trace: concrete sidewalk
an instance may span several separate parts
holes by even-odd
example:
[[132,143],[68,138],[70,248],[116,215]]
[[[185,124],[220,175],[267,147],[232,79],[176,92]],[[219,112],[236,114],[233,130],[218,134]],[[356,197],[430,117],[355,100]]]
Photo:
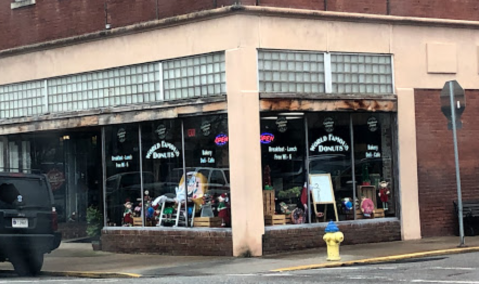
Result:
[[[50,255],[46,255],[43,270],[47,275],[56,275],[86,277],[152,277],[170,275],[204,275],[266,273],[306,269],[352,265],[359,263],[372,263],[392,261],[410,258],[437,255],[445,255],[453,253],[463,253],[473,251],[479,251],[479,237],[466,237],[466,243],[467,247],[458,249],[459,237],[438,237],[413,241],[341,246],[341,262],[327,262],[326,257],[326,249],[324,248],[297,251],[257,258],[207,257],[166,256],[150,254],[116,254],[93,250],[90,243],[62,243],[60,247]],[[0,270],[13,270],[11,263],[0,263]]]

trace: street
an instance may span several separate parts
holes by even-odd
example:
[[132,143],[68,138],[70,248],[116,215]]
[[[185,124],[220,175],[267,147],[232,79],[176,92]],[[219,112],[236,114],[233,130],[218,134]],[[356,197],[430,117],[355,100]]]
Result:
[[210,275],[206,274],[194,275],[185,270],[185,275],[171,275],[165,276],[164,272],[156,274],[152,273],[140,279],[85,279],[43,276],[38,278],[20,278],[11,273],[5,272],[0,274],[0,283],[110,283],[139,283],[143,284],[156,283],[190,283],[194,284],[213,283],[273,283],[277,284],[286,283],[328,283],[339,284],[352,283],[356,284],[369,283],[437,283],[466,284],[479,284],[479,253],[464,253],[466,254],[451,255],[417,259],[413,259],[392,263],[324,269],[307,270],[284,273],[262,273]]

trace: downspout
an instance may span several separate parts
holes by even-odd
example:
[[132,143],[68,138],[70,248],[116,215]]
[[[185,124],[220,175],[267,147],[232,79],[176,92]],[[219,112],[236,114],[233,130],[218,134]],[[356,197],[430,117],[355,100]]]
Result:
[[327,1],[329,0],[324,0],[324,11],[328,11],[328,4]]

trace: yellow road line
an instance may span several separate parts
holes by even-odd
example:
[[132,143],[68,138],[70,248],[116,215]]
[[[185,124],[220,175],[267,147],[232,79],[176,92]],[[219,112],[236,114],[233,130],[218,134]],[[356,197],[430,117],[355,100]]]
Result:
[[479,247],[468,247],[464,248],[458,248],[438,250],[422,252],[406,254],[390,256],[364,259],[348,261],[340,262],[329,262],[317,264],[289,267],[278,269],[272,270],[272,272],[283,272],[292,271],[313,269],[326,268],[332,268],[344,266],[350,266],[358,264],[365,264],[380,263],[389,262],[406,259],[417,258],[442,255],[464,253],[471,252],[475,252],[479,251]]

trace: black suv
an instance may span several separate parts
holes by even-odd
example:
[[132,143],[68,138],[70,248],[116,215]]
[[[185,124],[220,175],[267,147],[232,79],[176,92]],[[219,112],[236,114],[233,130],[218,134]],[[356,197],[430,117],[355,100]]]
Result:
[[16,273],[22,276],[30,276],[37,275],[42,268],[44,255],[59,247],[61,240],[61,233],[57,232],[58,227],[56,210],[53,204],[53,195],[49,184],[45,175],[34,174],[12,173],[0,172],[0,261],[10,261],[15,269]]

